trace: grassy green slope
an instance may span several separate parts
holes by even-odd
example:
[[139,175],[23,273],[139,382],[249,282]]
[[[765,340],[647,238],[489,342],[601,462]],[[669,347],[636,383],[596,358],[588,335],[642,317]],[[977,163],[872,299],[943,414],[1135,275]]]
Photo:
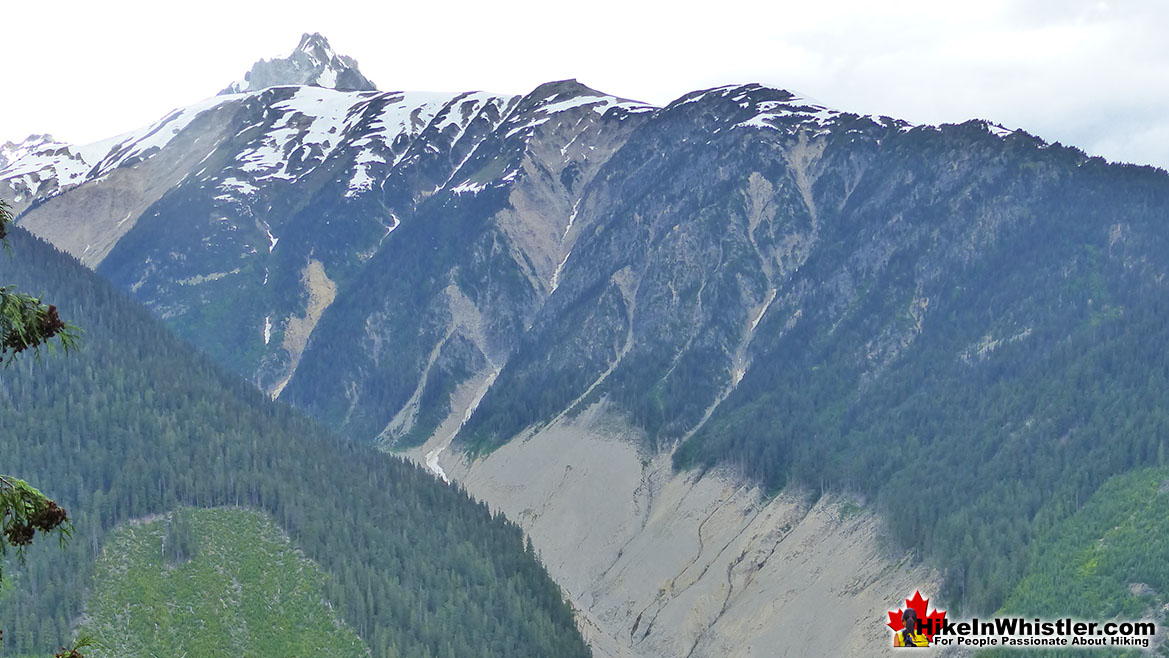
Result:
[[[1007,600],[1000,613],[1027,617],[1131,620],[1154,619],[1163,623],[1166,602],[1169,598],[1169,468],[1149,468],[1110,478],[1078,511],[1040,540],[1026,575]],[[1084,655],[1079,652],[1043,652],[1043,656]],[[1163,645],[1157,655],[1169,655],[1169,650]]]
[[111,533],[96,567],[95,585],[85,607],[86,621],[83,630],[99,640],[102,648],[89,652],[92,656],[169,655],[255,657],[264,656],[366,656],[370,652],[354,632],[343,623],[324,599],[326,574],[297,550],[269,517],[255,511],[235,508],[199,509],[186,508],[143,524],[130,523]]

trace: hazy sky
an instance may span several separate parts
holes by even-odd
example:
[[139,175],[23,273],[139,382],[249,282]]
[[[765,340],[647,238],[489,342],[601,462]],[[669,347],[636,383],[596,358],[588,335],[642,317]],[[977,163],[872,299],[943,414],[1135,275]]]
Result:
[[981,117],[1116,160],[1169,166],[1169,3],[1158,0],[981,0],[788,1],[642,2],[635,0],[468,2],[268,2],[207,0],[199,3],[60,1],[46,4],[15,0],[4,8],[4,93],[0,109],[0,141],[17,140],[37,131],[78,143],[95,141],[153,122],[174,108],[211,96],[244,73],[256,59],[288,55],[303,32],[322,32],[338,52],[358,59],[362,71],[382,89],[523,93],[548,80],[573,78],[607,93],[661,104],[691,90],[730,83],[755,81],[800,91],[835,109],[894,116],[918,123],[943,123]]

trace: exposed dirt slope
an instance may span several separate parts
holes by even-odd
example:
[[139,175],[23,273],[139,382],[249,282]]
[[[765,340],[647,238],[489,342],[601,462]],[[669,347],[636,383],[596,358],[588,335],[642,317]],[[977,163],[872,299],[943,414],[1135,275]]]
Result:
[[805,496],[785,493],[767,501],[758,490],[725,472],[672,473],[668,455],[647,456],[638,450],[634,431],[596,407],[570,422],[563,421],[525,440],[516,440],[472,464],[459,454],[442,454],[442,466],[451,477],[525,527],[553,577],[564,587],[581,614],[581,625],[598,658],[679,658],[705,656],[821,656],[872,655],[891,641],[882,621],[887,610],[916,589],[936,591],[937,577],[905,554],[891,553],[880,538],[880,518],[852,502],[828,495],[812,505]]

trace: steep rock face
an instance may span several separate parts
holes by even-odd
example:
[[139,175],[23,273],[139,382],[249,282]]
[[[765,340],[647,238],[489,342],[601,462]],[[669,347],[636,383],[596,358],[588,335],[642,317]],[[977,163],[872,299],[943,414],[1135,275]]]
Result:
[[[151,158],[191,125],[203,113],[231,103],[236,97],[223,97],[207,100],[172,112],[158,122],[128,133],[90,144],[78,146],[58,142],[48,135],[32,135],[20,144],[6,143],[0,150],[0,197],[9,202],[18,215],[43,201],[57,196],[86,182],[100,181],[118,169],[132,166]],[[79,257],[82,249],[77,247],[77,240],[70,240],[63,235],[60,247]],[[190,142],[170,150],[171,159],[181,159],[190,155]],[[223,120],[211,121],[220,126]]]
[[[439,136],[419,138],[420,152],[413,153],[387,178],[384,198],[401,225],[333,304],[282,397],[356,436],[407,445],[423,442],[452,411],[451,396],[460,385],[501,367],[541,307],[567,247],[564,236],[577,196],[605,159],[649,109],[600,94],[573,82],[547,84],[501,108],[489,107],[453,143],[451,160],[437,170],[432,154]],[[475,107],[457,109],[475,117]]]
[[234,94],[261,90],[269,87],[295,85],[308,85],[348,91],[374,91],[377,87],[359,72],[357,62],[353,58],[335,53],[325,38],[318,33],[302,35],[298,45],[288,57],[257,61],[241,81],[234,82],[219,94]]
[[[120,239],[136,226],[140,217],[165,195],[183,184],[198,166],[202,166],[228,137],[233,116],[241,109],[242,102],[232,99],[220,99],[178,112],[154,126],[109,145],[109,150],[97,157],[103,149],[92,146],[64,150],[69,157],[55,162],[40,171],[52,175],[30,198],[38,200],[20,216],[20,224],[76,257],[89,267],[96,268]],[[17,177],[18,184],[39,174],[31,173]],[[76,161],[81,169],[72,169]]]
[[[750,86],[690,95],[661,110],[607,162],[583,197],[576,218],[574,247],[557,278],[562,281],[515,356],[467,429],[489,445],[493,436],[505,440],[535,423],[603,398],[615,399],[668,438],[677,438],[703,420],[705,413],[740,379],[750,364],[749,348],[760,319],[819,239],[820,219],[810,182],[819,170],[847,170],[858,157],[854,148],[821,158],[831,134],[825,125],[838,126],[847,120],[806,104],[785,91]],[[901,125],[856,118],[871,138],[899,130]],[[510,398],[509,391],[533,392],[538,400]]]
[[[396,92],[343,92],[307,87],[279,87],[247,96],[246,108],[231,125],[232,141],[220,146],[215,157],[157,203],[147,221],[123,241],[99,271],[133,292],[148,305],[178,320],[174,324],[194,340],[206,341],[208,350],[271,393],[279,393],[287,383],[324,308],[309,313],[314,299],[322,300],[320,285],[333,285],[342,291],[409,213],[416,188],[382,184],[394,167],[429,167],[421,176],[427,184],[436,177],[449,177],[456,146],[454,136],[497,113],[509,99],[482,95],[469,102],[482,108],[463,114],[468,95],[417,94]],[[432,148],[420,153],[419,138]],[[216,335],[211,341],[196,336]],[[317,276],[305,275],[310,266]]]

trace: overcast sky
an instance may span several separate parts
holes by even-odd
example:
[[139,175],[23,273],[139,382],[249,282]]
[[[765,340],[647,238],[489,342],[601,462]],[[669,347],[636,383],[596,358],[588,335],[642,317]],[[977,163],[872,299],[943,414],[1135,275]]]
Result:
[[802,92],[835,109],[895,116],[916,123],[945,123],[980,117],[1117,160],[1169,167],[1169,5],[1160,0],[983,0],[977,3],[936,0],[822,0],[694,3],[627,0],[472,2],[272,2],[207,0],[197,3],[66,1],[42,3],[13,1],[4,8],[4,98],[0,105],[0,142],[45,132],[74,143],[93,142],[153,122],[173,109],[213,95],[261,59],[288,55],[304,32],[322,32],[338,53],[357,58],[361,70],[382,89],[524,93],[544,81],[573,78],[607,93],[662,104],[691,90],[738,82],[760,82]]

